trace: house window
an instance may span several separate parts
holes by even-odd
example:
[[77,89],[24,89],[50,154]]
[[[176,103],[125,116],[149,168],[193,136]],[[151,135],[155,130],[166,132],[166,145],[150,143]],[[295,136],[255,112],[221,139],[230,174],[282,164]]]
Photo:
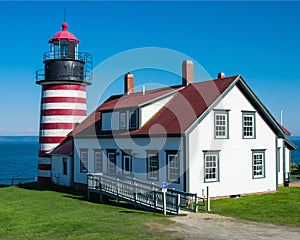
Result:
[[123,160],[122,165],[123,173],[125,174],[129,174],[132,170],[132,157],[129,155],[125,153],[123,153]]
[[265,150],[253,150],[252,155],[252,161],[253,177],[254,179],[259,178],[264,178],[265,176]]
[[130,111],[129,114],[130,118],[129,125],[129,129],[132,130],[137,129],[137,111],[133,110],[135,111]]
[[179,177],[180,169],[179,152],[175,151],[167,151],[167,178],[169,182],[179,183],[180,175]]
[[204,160],[205,178],[205,182],[214,182],[219,181],[219,153],[217,152],[211,152],[209,151],[204,153]]
[[94,152],[94,169],[96,173],[100,173],[103,172],[103,166],[102,155],[102,151],[99,149],[95,149]]
[[65,157],[64,156],[62,160],[63,164],[63,175],[67,175],[67,158]]
[[243,138],[248,139],[254,139],[255,137],[255,113],[253,112],[243,112]]
[[88,171],[88,153],[87,149],[80,149],[80,172],[85,173],[89,172]]
[[220,139],[227,139],[229,138],[228,129],[228,111],[215,111],[214,119],[215,121],[215,138]]
[[120,128],[121,130],[125,130],[127,125],[127,121],[126,112],[120,112]]
[[108,165],[107,163],[108,168],[107,170],[108,174],[112,174],[115,175],[116,173],[116,153],[114,149],[114,151],[110,150],[111,151],[107,151],[107,153]]
[[159,171],[159,166],[158,153],[148,153],[147,156],[147,176],[149,180],[159,180],[159,174],[158,169]]

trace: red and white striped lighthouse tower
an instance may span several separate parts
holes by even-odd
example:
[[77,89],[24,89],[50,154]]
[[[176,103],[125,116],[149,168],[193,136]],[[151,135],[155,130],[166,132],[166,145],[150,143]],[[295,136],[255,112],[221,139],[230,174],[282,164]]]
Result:
[[36,78],[36,83],[42,86],[40,125],[38,172],[38,182],[44,182],[51,183],[51,159],[48,153],[61,143],[66,137],[68,133],[72,131],[76,123],[79,123],[86,118],[86,86],[91,85],[92,56],[87,53],[78,52],[78,48],[79,40],[71,33],[67,30],[68,24],[62,23],[62,31],[57,33],[49,41],[51,51],[44,53],[44,69],[37,71]]

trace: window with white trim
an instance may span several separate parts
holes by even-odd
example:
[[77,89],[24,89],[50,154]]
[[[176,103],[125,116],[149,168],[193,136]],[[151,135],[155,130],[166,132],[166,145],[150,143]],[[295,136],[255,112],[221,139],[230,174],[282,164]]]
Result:
[[180,168],[179,153],[175,151],[167,151],[167,178],[169,182],[179,183],[179,181],[180,175],[179,177]]
[[148,153],[147,156],[147,178],[150,180],[159,180],[159,174],[158,169],[159,171],[159,166],[158,153]]
[[129,128],[130,130],[134,130],[137,129],[138,123],[137,125],[138,117],[137,110],[132,110],[134,111],[129,111]]
[[130,155],[124,154],[123,157],[123,170],[124,174],[129,174],[131,172],[132,166],[132,157]]
[[107,170],[108,174],[112,174],[115,175],[116,173],[116,152],[114,151],[107,151],[107,156],[108,162],[107,166],[108,168]]
[[205,182],[214,182],[219,181],[219,153],[217,152],[211,152],[209,151],[204,153],[204,166],[205,174],[204,178]]
[[102,150],[100,149],[95,149],[94,152],[94,169],[96,173],[102,173],[103,171],[103,165],[102,154]]
[[248,139],[254,139],[255,137],[255,131],[256,133],[255,124],[255,113],[253,112],[243,112],[243,138]]
[[80,172],[85,173],[89,172],[88,171],[88,153],[87,149],[80,149]]
[[252,171],[253,177],[254,179],[259,178],[264,178],[265,176],[265,151],[263,150],[253,150],[252,155]]
[[127,127],[126,128],[127,124],[127,116],[126,118],[127,113],[125,112],[120,112],[120,128],[121,130],[125,130]]
[[225,139],[229,138],[228,133],[228,111],[215,111],[214,119],[215,125],[215,138],[220,139]]

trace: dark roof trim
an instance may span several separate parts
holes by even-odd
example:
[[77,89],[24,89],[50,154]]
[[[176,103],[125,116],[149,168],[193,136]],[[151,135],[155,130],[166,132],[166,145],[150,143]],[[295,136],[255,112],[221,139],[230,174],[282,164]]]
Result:
[[286,139],[284,139],[285,145],[289,150],[296,150],[297,148],[297,146],[293,144],[290,140]]
[[209,114],[222,99],[228,94],[235,85],[238,80],[239,82],[240,76],[239,74],[234,81],[229,85],[223,93],[223,94],[220,95],[200,116],[186,131],[185,134],[187,135],[192,132],[203,119]]
[[247,84],[243,79],[241,76],[239,81],[236,83],[239,88],[242,92],[248,99],[250,102],[254,107],[259,112],[261,116],[271,128],[276,135],[283,138],[285,134],[283,130],[278,123],[271,114],[268,110],[262,103],[255,94],[250,88]]
[[149,138],[156,137],[154,138],[169,137],[181,137],[184,135],[181,133],[168,133],[166,134],[134,134],[122,135],[118,134],[106,135],[96,135],[98,136],[92,135],[85,135],[79,136],[81,135],[77,135],[73,138],[78,139],[103,139],[120,138]]
[[[174,88],[173,91],[167,93],[150,100],[147,101],[135,106],[111,108],[105,109],[103,110],[99,109],[98,112],[107,112],[118,111],[122,109],[135,109],[149,105],[156,102],[173,95],[175,94],[183,88],[185,88],[180,85],[176,86],[166,87],[167,88]],[[148,92],[145,92],[145,96],[147,93]],[[124,95],[121,95],[120,96],[121,97]],[[119,96],[120,95],[116,95],[117,96]],[[141,92],[136,92],[139,93]],[[151,94],[150,92],[149,94]]]

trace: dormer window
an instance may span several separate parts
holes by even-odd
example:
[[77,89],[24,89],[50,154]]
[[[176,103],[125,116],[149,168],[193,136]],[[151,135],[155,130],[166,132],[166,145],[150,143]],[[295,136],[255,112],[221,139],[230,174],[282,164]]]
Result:
[[120,126],[120,130],[125,130],[127,129],[126,125],[127,127],[127,115],[126,117],[127,113],[125,112],[120,112],[120,124],[119,122]]
[[129,129],[132,130],[137,129],[137,111],[135,110],[133,111],[129,111],[129,116],[130,116],[129,120],[130,118],[129,125]]

